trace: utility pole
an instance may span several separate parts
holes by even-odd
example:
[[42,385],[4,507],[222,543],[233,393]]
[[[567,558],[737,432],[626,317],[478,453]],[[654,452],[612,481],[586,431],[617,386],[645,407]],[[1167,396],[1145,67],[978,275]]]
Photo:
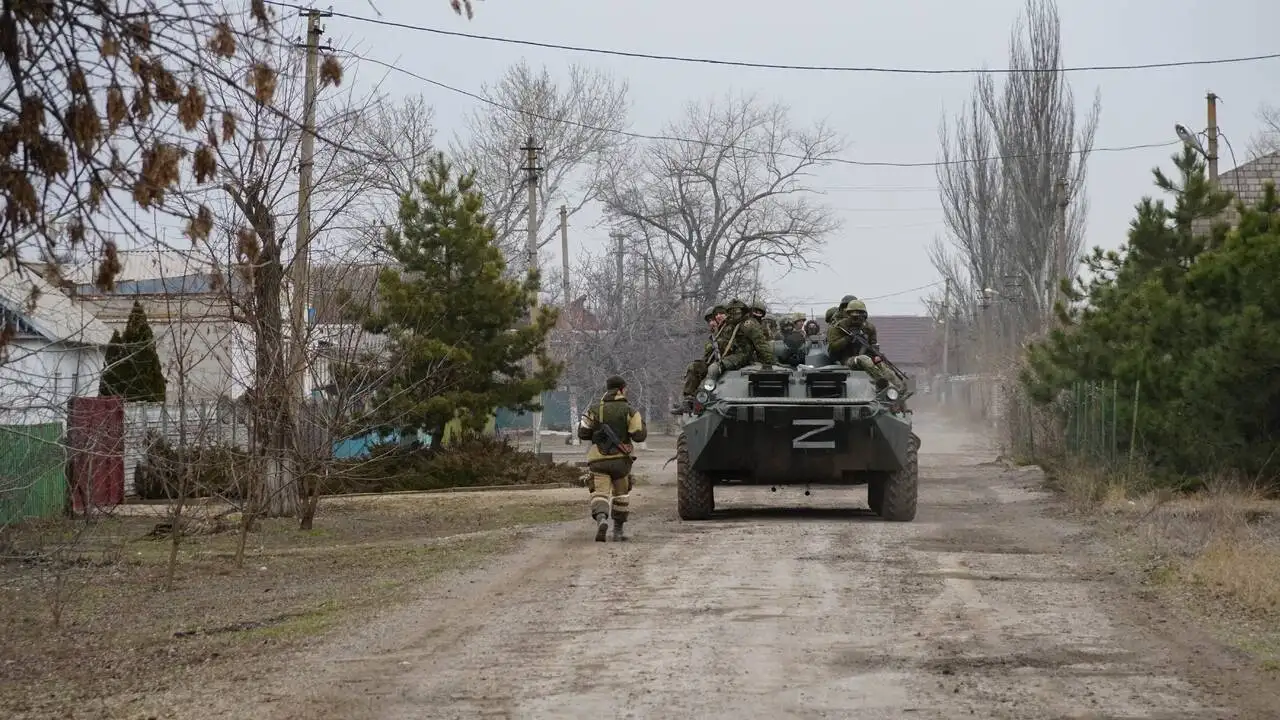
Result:
[[559,210],[562,258],[562,290],[564,298],[562,305],[564,310],[565,326],[567,335],[566,344],[566,388],[568,397],[570,417],[570,437],[573,445],[580,445],[581,441],[574,430],[579,417],[579,411],[576,392],[568,369],[574,353],[574,342],[576,330],[567,312],[572,301],[570,281],[570,271],[567,214],[567,206],[561,205]]
[[1216,111],[1216,103],[1219,97],[1210,91],[1206,96],[1207,104],[1207,137],[1208,143],[1207,156],[1209,179],[1216,187],[1218,180],[1218,139],[1219,135]]
[[944,406],[947,402],[947,390],[949,386],[949,351],[952,321],[951,306],[951,283],[949,278],[944,278],[944,299],[942,310],[944,329],[942,356],[942,379],[940,391],[940,398]]
[[[295,456],[299,451],[304,430],[301,418],[307,387],[306,337],[308,333],[309,283],[309,247],[311,239],[311,202],[316,116],[315,106],[317,93],[319,41],[324,31],[319,24],[320,18],[332,16],[330,12],[308,9],[300,12],[307,17],[303,131],[300,150],[298,215],[295,251],[291,267],[293,290],[291,313],[292,319],[290,352],[289,407],[292,411],[294,450]],[[299,478],[295,472],[294,483]]]
[[[540,147],[536,146],[534,138],[530,135],[522,149],[526,154],[526,165],[524,169],[527,174],[526,180],[528,196],[527,203],[527,238],[528,268],[530,272],[538,271],[537,204],[538,179],[541,168],[537,166]],[[542,411],[534,411],[532,421],[532,450],[536,457],[541,451],[541,439]],[[537,308],[537,299],[535,295],[530,313],[531,323]],[[530,358],[530,367],[535,368],[536,359]]]

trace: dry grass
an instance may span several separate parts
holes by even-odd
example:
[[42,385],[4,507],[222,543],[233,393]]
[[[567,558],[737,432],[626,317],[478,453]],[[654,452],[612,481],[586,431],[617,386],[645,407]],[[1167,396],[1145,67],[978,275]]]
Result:
[[1265,667],[1280,670],[1280,500],[1259,490],[1256,486],[1226,477],[1212,479],[1201,492],[1186,495],[1158,489],[1141,473],[1126,475],[1079,468],[1055,472],[1054,484],[1073,510],[1095,517],[1142,569],[1143,581],[1180,606],[1190,610],[1230,642],[1254,654]]
[[[169,541],[144,538],[157,521],[156,508],[136,509],[76,530],[58,523],[28,526],[13,535],[19,548],[61,548],[55,563],[47,559],[0,563],[0,717],[63,717],[72,708],[96,717],[129,716],[126,709],[108,710],[159,687],[201,682],[201,677],[250,680],[257,666],[330,630],[407,597],[425,580],[445,570],[468,567],[508,547],[513,537],[503,528],[579,518],[586,511],[582,489],[333,499],[322,503],[313,532],[296,531],[296,521],[272,520],[251,535],[244,567],[234,565],[235,532],[183,538],[175,589],[160,590]],[[60,606],[60,621],[54,623],[54,605]]]

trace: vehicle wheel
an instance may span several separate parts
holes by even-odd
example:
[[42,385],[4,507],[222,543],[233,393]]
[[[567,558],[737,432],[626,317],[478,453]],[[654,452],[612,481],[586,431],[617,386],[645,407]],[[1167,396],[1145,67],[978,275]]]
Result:
[[714,508],[714,483],[705,474],[692,470],[686,437],[682,432],[678,439],[676,451],[678,498],[677,506],[679,517],[683,520],[704,520],[710,517]]
[[917,460],[919,439],[912,433],[908,446],[906,462],[901,470],[889,474],[884,487],[881,510],[878,514],[885,520],[893,522],[909,522],[915,519],[917,511],[918,483],[918,464]]
[[872,512],[878,515],[882,514],[887,475],[883,473],[874,473],[868,478],[867,485],[867,499],[868,505]]

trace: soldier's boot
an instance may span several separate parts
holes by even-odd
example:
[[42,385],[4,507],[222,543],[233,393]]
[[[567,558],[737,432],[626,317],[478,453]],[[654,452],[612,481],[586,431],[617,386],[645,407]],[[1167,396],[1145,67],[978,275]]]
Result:
[[612,538],[613,540],[618,542],[627,540],[623,530],[625,520],[615,518],[613,523]]
[[605,542],[609,521],[610,499],[603,488],[607,488],[610,481],[608,476],[592,475],[592,495],[589,507],[592,519],[597,524],[595,540],[599,542]]

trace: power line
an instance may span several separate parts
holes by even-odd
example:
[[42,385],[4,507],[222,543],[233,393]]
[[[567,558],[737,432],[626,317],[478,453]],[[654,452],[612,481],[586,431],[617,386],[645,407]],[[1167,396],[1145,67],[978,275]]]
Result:
[[[863,301],[876,301],[900,296],[915,292],[932,288],[942,285],[945,281],[940,280],[924,285],[903,290],[876,296],[862,297],[857,298]],[[815,298],[795,298],[793,299],[784,299],[784,301],[794,304],[807,305],[838,305],[841,301],[837,299]]]
[[839,211],[859,213],[870,212],[938,212],[943,209],[937,206],[929,207],[888,208],[853,207],[833,206],[831,209]]
[[[682,142],[723,149],[750,150],[740,146],[704,140],[665,135],[647,134],[593,125],[562,118],[549,116],[528,110],[508,106],[476,93],[452,86],[390,63],[344,50],[337,50],[347,55],[403,74],[429,84],[476,100],[509,112],[517,113],[552,122],[556,122],[597,132],[610,133],[645,140]],[[811,157],[771,150],[768,155],[779,157],[864,167],[885,167],[922,168],[1037,157],[1066,156],[1104,152],[1120,152],[1167,147],[1182,144],[1178,139],[1164,142],[1105,147],[1096,147],[1086,150],[1057,151],[971,158],[946,161],[911,162],[862,161],[836,157],[817,159]]]
[[[1066,72],[1125,71],[1243,63],[1280,58],[1280,53],[1199,60],[1170,61],[1123,65],[1098,65],[1057,68],[942,69],[858,66],[816,65],[769,63],[659,54],[560,44],[455,31],[332,11],[333,16],[389,27],[430,33],[438,35],[583,53],[642,59],[722,66],[778,70],[931,75],[994,74],[1036,74]],[[303,6],[271,0],[266,0],[267,4],[299,9]]]
[[815,189],[816,192],[834,191],[845,192],[936,192],[940,189],[937,185],[929,186],[905,186],[883,185],[857,186],[858,185],[828,185]]

